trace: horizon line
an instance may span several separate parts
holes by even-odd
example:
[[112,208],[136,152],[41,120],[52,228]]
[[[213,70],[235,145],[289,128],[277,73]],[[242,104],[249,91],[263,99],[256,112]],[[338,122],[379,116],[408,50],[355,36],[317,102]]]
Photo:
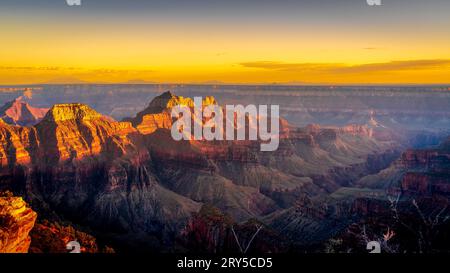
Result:
[[69,83],[35,83],[25,84],[4,84],[0,83],[0,87],[16,87],[39,86],[50,86],[73,85],[146,85],[150,86],[161,85],[180,85],[203,86],[281,86],[326,86],[330,87],[335,86],[380,86],[450,86],[450,82],[446,83],[301,83],[297,84],[293,83],[228,83],[224,82],[216,83],[199,83],[191,82],[193,83],[171,82],[165,82],[157,83],[159,82],[139,83],[134,83],[120,82],[116,83],[104,82],[89,82],[73,83],[67,82]]

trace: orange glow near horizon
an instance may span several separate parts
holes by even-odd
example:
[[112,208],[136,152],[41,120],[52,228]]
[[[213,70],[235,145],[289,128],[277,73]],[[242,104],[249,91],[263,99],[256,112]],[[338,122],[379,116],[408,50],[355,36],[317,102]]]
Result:
[[[434,29],[418,32],[413,28],[400,28],[396,31],[383,31],[368,28],[364,33],[359,29],[324,26],[304,27],[300,29],[271,25],[248,24],[240,27],[219,25],[192,24],[182,28],[169,22],[162,25],[119,23],[112,25],[89,22],[76,24],[55,24],[51,20],[32,27],[33,19],[19,20],[15,18],[0,19],[0,34],[2,38],[0,45],[0,84],[23,84],[80,82],[121,83],[131,81],[166,83],[200,83],[213,82],[236,83],[355,84],[413,84],[450,83],[450,35],[445,35],[446,28]],[[7,25],[2,20],[15,23]]]

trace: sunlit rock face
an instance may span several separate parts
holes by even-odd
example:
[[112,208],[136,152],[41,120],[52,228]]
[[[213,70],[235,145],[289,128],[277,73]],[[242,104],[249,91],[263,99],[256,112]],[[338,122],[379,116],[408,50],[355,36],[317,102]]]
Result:
[[70,159],[81,159],[85,157],[102,154],[111,157],[125,155],[132,145],[128,135],[136,131],[129,122],[117,122],[98,113],[87,105],[79,104],[59,104],[52,107],[42,121],[35,126],[40,140],[39,154],[47,158],[56,159],[61,162]]
[[33,127],[14,126],[0,120],[0,166],[7,166],[18,165],[56,163],[99,155],[111,158],[124,155],[134,148],[128,135],[137,132],[129,122],[118,122],[104,116],[84,104],[60,104],[54,106],[48,111],[43,120]]
[[34,211],[29,208],[22,198],[18,197],[0,197],[0,253],[27,253],[30,245],[31,240],[29,234],[35,223],[37,215]]
[[169,112],[163,112],[163,113],[147,114],[143,116],[142,117],[142,122],[136,125],[137,131],[138,129],[140,133],[145,134],[150,134],[154,132],[158,129],[164,128],[165,129],[170,129],[172,126],[172,119]]
[[12,166],[16,164],[27,164],[31,162],[31,158],[30,154],[37,149],[38,142],[37,137],[36,130],[30,126],[30,128],[26,127],[13,126],[6,123],[0,119],[0,167],[4,168],[5,167]]
[[49,109],[45,108],[37,108],[33,107],[23,100],[22,97],[20,97],[10,102],[8,102],[0,108],[0,118],[4,120],[8,124],[24,126],[32,126],[39,122],[45,115]]
[[76,103],[72,104],[57,104],[51,108],[46,116],[46,122],[51,120],[56,122],[60,122],[70,120],[85,120],[85,121],[98,119],[102,115],[98,113],[87,105]]
[[[139,132],[146,135],[154,132],[158,129],[170,129],[172,126],[172,121],[171,112],[172,108],[179,105],[182,106],[186,106],[190,108],[194,108],[194,101],[190,98],[186,98],[181,96],[177,96],[168,91],[157,97],[153,99],[150,103],[147,108],[137,114],[135,118],[127,119],[137,128]],[[211,105],[216,105],[217,103],[214,97],[208,96],[202,99],[202,106],[205,107]]]
[[[366,172],[376,172],[392,161],[384,155],[396,147],[389,141],[380,141],[373,136],[372,129],[366,125],[352,125],[340,128],[312,125],[305,128],[294,128],[284,120],[280,120],[280,144],[277,151],[266,153],[260,151],[260,141],[214,141],[196,140],[176,141],[172,138],[170,129],[172,125],[171,109],[178,104],[193,108],[193,100],[166,92],[149,103],[148,107],[127,122],[118,122],[100,114],[85,104],[58,104],[51,108],[41,122],[32,127],[22,127],[0,123],[0,154],[2,161],[1,175],[17,186],[19,192],[25,192],[34,201],[43,203],[46,208],[98,231],[127,237],[136,235],[141,240],[140,234],[156,234],[161,244],[172,241],[170,237],[181,230],[193,213],[197,213],[203,204],[212,204],[238,221],[266,217],[272,214],[278,219],[278,212],[294,207],[302,193],[307,193],[311,198],[331,194],[343,186],[349,186]],[[328,218],[322,209],[315,206],[307,206],[302,210],[315,217]],[[218,104],[213,97],[204,97],[202,106]],[[335,207],[339,216],[351,208]],[[10,166],[20,167],[20,173]],[[370,160],[381,163],[370,164]]]

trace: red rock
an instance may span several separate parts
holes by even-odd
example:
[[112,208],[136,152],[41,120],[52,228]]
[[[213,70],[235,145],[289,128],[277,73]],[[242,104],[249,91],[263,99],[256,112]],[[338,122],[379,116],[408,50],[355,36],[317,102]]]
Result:
[[84,104],[59,104],[52,107],[42,121],[35,126],[40,140],[39,151],[39,155],[45,158],[54,159],[61,161],[71,159],[82,159],[86,157],[97,155],[106,155],[111,158],[127,154],[133,145],[128,135],[137,132],[129,122],[117,122],[103,116]]
[[13,101],[7,103],[2,107],[0,109],[0,118],[4,120],[7,123],[14,125],[26,126],[30,126],[34,125],[42,119],[45,115],[48,110],[47,108],[36,108],[31,106],[19,97]]
[[32,159],[29,151],[37,149],[37,145],[36,130],[33,128],[15,126],[7,124],[0,119],[0,167],[5,167],[10,165],[19,164],[30,164]]
[[27,253],[31,242],[29,234],[34,225],[37,215],[34,211],[27,207],[27,204],[19,197],[0,197],[0,253]]

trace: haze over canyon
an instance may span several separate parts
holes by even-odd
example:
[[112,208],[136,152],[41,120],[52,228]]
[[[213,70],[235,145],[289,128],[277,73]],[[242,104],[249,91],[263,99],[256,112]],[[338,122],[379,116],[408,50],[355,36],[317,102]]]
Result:
[[[450,86],[259,86],[207,85],[41,85],[18,87],[0,87],[0,171],[0,252],[66,252],[65,245],[70,240],[80,240],[84,252],[149,252],[236,253],[242,252],[235,236],[247,246],[250,253],[302,252],[366,252],[366,241],[380,240],[386,252],[448,252],[445,230],[449,228],[450,207]],[[171,109],[180,104],[191,105],[193,96],[203,96],[202,106],[233,104],[280,105],[280,147],[274,152],[260,152],[260,141],[238,140],[222,141],[190,140],[174,141],[170,132],[174,120],[171,116]],[[192,120],[203,126],[207,120]]]

